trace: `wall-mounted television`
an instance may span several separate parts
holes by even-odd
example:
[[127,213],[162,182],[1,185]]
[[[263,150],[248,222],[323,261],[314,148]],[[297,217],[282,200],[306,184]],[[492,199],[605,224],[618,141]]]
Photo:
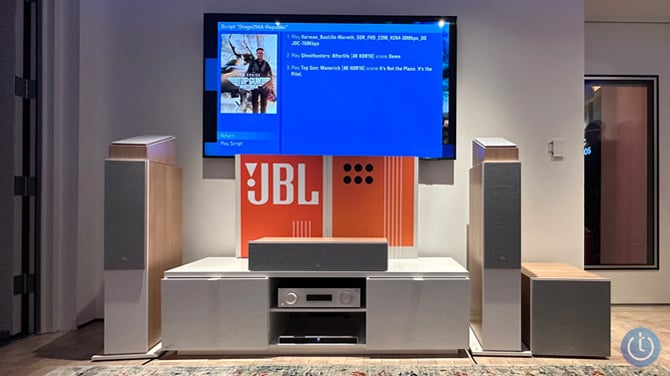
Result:
[[204,14],[204,29],[203,156],[208,157],[228,157],[241,154],[363,156],[414,156],[423,158],[454,159],[456,139],[456,21],[455,17],[414,16],[265,15],[261,14]]

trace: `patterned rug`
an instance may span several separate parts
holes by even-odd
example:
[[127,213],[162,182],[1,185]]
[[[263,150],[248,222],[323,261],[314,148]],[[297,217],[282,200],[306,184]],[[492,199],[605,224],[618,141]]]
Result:
[[437,366],[334,366],[251,366],[133,366],[97,366],[61,367],[51,372],[46,376],[220,376],[376,376],[493,376],[497,375],[530,376],[592,376],[629,375],[652,376],[670,375],[670,371],[660,366],[652,366],[641,368],[629,366],[606,365],[592,366]]

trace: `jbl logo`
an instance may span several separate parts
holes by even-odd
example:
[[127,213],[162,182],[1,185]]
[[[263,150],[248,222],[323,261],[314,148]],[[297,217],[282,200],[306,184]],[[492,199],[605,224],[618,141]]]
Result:
[[[295,198],[296,184],[297,186],[297,205],[319,205],[319,191],[310,191],[308,200],[305,184],[306,178],[306,169],[304,163],[297,163],[297,178],[295,177],[294,166],[288,163],[260,163],[246,162],[245,167],[249,177],[245,184],[250,188],[247,193],[247,198],[250,203],[254,205],[264,205],[268,203],[270,199],[270,189],[272,189],[272,204],[277,205],[290,205],[294,203]],[[253,191],[254,186],[258,188]],[[270,172],[272,175],[270,180]]]

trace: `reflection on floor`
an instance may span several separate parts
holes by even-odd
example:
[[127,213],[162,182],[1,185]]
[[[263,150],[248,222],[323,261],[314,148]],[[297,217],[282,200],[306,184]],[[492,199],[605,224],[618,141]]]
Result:
[[[346,364],[350,365],[373,364],[403,365],[408,364],[471,364],[475,362],[479,364],[511,365],[522,364],[559,364],[626,364],[619,348],[622,338],[629,330],[639,327],[645,327],[655,332],[664,347],[670,346],[670,305],[637,305],[635,306],[612,306],[612,356],[608,359],[558,358],[526,358],[476,357],[472,359],[464,352],[447,358],[433,357],[405,357],[401,358],[364,356],[356,357],[336,356],[332,357],[294,356],[263,357],[197,356],[183,356],[172,353],[165,353],[160,359],[104,362],[96,362],[96,364],[132,364],[136,365],[147,364],[157,365],[166,364],[199,365],[279,364]],[[45,334],[30,337],[0,348],[0,375],[27,375],[42,376],[59,366],[68,365],[89,365],[91,356],[103,353],[103,321],[95,321],[75,331]],[[670,352],[664,348],[657,364],[670,368]]]

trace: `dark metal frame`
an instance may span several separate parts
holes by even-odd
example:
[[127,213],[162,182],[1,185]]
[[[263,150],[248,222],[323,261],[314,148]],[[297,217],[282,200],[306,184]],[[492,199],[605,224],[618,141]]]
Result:
[[41,206],[41,180],[42,152],[41,111],[40,113],[41,97],[40,70],[42,61],[41,50],[41,5],[40,0],[22,1],[22,60],[21,70],[20,83],[25,85],[23,91],[17,90],[21,103],[21,122],[22,134],[21,167],[20,176],[15,177],[15,188],[21,184],[23,188],[15,193],[21,196],[21,268],[20,275],[14,277],[14,285],[15,295],[21,294],[21,328],[19,333],[0,341],[0,346],[16,341],[39,331],[40,313],[39,296],[40,292]]

